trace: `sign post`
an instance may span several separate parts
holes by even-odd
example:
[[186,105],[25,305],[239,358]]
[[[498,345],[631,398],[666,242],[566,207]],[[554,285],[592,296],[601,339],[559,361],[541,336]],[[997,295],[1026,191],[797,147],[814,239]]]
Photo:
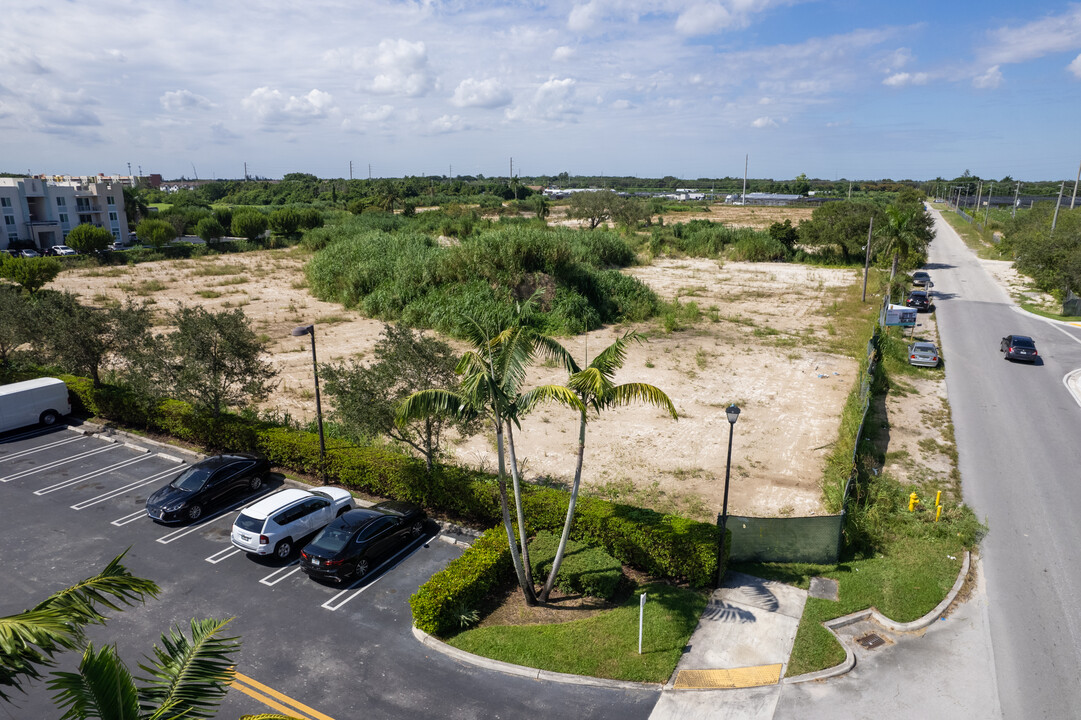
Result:
[[644,609],[647,594],[644,591],[640,596],[640,607],[639,630],[638,655],[642,653],[642,645],[643,625]]

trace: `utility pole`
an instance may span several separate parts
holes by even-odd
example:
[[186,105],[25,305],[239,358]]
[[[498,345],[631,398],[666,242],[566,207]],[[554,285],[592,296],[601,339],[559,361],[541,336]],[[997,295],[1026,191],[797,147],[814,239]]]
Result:
[[372,178],[371,163],[368,163],[368,167],[369,179],[370,181]]
[[1073,210],[1078,190],[1078,184],[1081,179],[1081,165],[1079,165],[1079,169],[1078,174],[1076,178],[1070,205],[1070,210]]
[[249,178],[248,177],[247,165],[245,160],[244,165],[244,179],[246,182]]
[[509,179],[514,177],[513,176],[513,157],[511,157],[510,160],[510,170]]
[[349,177],[352,182],[353,179],[353,161],[349,160]]
[[[131,175],[131,164],[129,161],[127,164],[129,179]],[[1075,187],[1075,195],[1076,193],[1076,185]],[[1072,209],[1072,204],[1071,207]]]
[[992,182],[990,190],[987,199],[987,209],[985,213],[985,218],[984,227],[986,228],[988,222],[990,206],[991,206],[991,196],[993,192],[994,183]]
[[982,195],[982,179],[978,184],[977,189],[978,193],[976,203],[973,210],[973,218],[975,221],[976,214],[978,211]]
[[1017,205],[1018,204],[1019,190],[1021,183],[1018,181],[1016,184],[1015,192],[1015,196],[1013,206],[1011,212],[1011,218],[1015,218]]
[[745,154],[745,171],[743,185],[743,189],[741,199],[741,205],[745,206],[746,202],[746,194],[747,176],[749,161],[749,154]]
[[869,261],[871,253],[871,243],[873,227],[873,215],[871,216],[866,247],[865,264],[862,297],[861,302],[866,302],[866,293],[869,265]]
[[1060,189],[1051,228],[1051,234],[1053,235],[1056,225],[1064,187],[1064,180],[1060,185]]
[[847,199],[850,200],[851,198],[852,188],[852,184],[853,184],[850,180],[849,184],[847,196]]

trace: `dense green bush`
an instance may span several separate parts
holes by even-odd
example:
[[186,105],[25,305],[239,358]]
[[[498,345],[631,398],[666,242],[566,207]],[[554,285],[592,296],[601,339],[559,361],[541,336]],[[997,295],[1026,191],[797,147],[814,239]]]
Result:
[[744,241],[752,242],[763,238],[770,239],[768,233],[746,227],[729,227],[721,223],[700,219],[666,226],[654,227],[649,242],[650,252],[655,255],[665,254],[698,257],[715,257],[721,254],[726,247]]
[[779,240],[764,234],[742,238],[733,245],[729,253],[729,258],[737,261],[762,262],[773,262],[785,260],[789,252]]
[[409,598],[415,626],[428,634],[444,635],[458,630],[471,622],[478,607],[492,591],[505,584],[514,574],[506,533],[502,527],[495,527],[486,532],[462,555],[454,560],[442,571],[434,575]]
[[367,315],[458,335],[462,316],[509,316],[516,302],[537,295],[541,328],[552,334],[574,334],[609,323],[641,320],[653,315],[659,303],[654,293],[643,283],[612,268],[634,262],[633,251],[619,235],[605,231],[586,233],[564,229],[545,229],[529,224],[499,225],[447,247],[413,227],[395,232],[367,229],[352,223],[307,233],[304,243],[313,248],[322,248],[305,269],[311,288],[316,297],[362,309]]
[[[600,548],[569,540],[554,586],[566,593],[577,593],[610,601],[614,599],[624,576],[621,563]],[[546,581],[557,551],[560,537],[552,532],[540,532],[529,542],[532,577],[537,584],[542,584]]]

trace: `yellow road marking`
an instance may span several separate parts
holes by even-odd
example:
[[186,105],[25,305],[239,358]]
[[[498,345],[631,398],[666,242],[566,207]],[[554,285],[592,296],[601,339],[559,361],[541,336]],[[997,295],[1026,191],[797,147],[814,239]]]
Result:
[[[304,720],[334,720],[328,716],[265,685],[239,672],[234,672],[235,680],[231,686],[286,715],[295,715],[299,711],[309,716]],[[291,707],[284,706],[265,696],[270,696],[285,703]],[[256,689],[263,692],[257,692]]]
[[781,664],[730,669],[680,670],[673,685],[674,689],[724,689],[753,687],[777,684],[780,678]]

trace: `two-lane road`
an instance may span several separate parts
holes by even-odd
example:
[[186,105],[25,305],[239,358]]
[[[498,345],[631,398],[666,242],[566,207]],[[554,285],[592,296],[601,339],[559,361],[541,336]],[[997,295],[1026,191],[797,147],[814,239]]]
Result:
[[[1076,561],[1081,535],[1081,409],[1063,384],[1064,375],[1081,367],[1081,328],[1052,322],[1018,311],[1007,295],[939,214],[935,212],[937,236],[930,249],[929,269],[934,280],[938,323],[944,350],[948,396],[951,403],[965,497],[990,530],[981,548],[989,601],[990,628],[1001,706],[1005,718],[1077,718],[1081,702],[1081,569]],[[1034,366],[1005,361],[999,350],[1000,339],[1007,334],[1028,334],[1036,339],[1041,361]]]

